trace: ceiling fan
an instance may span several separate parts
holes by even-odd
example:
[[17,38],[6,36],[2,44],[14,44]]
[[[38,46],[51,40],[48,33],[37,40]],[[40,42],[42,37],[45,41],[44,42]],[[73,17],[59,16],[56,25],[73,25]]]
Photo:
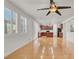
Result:
[[52,0],[50,0],[50,7],[49,8],[45,8],[37,9],[38,10],[49,10],[47,14],[45,15],[47,16],[51,13],[56,13],[61,16],[61,14],[58,9],[67,9],[72,7],[70,6],[56,6],[55,2]]

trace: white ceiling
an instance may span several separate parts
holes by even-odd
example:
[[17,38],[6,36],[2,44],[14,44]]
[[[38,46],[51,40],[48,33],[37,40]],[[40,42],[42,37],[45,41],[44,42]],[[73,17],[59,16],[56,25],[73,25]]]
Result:
[[62,6],[71,6],[71,8],[69,9],[58,10],[61,12],[62,16],[60,16],[57,14],[55,14],[51,13],[50,15],[46,16],[46,15],[48,11],[37,11],[37,9],[48,7],[49,7],[50,3],[49,5],[50,0],[9,0],[20,8],[25,12],[31,14],[29,15],[33,15],[33,17],[36,17],[34,18],[42,24],[47,24],[52,23],[50,24],[56,23],[60,23],[60,22],[65,20],[73,16],[74,14],[73,9],[74,11],[73,4],[73,0],[53,0],[55,1],[57,5]]

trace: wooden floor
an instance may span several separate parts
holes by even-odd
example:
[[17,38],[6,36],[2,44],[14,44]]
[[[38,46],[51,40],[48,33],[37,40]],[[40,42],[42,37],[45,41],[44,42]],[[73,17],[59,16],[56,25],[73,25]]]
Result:
[[13,53],[6,57],[4,58],[7,59],[73,59],[73,55],[72,50],[69,46],[66,46],[65,42],[63,45],[63,39],[61,38],[56,38],[58,39],[56,47],[55,45],[54,47],[53,40],[55,40],[55,39],[44,37],[42,37],[30,43],[19,49]]

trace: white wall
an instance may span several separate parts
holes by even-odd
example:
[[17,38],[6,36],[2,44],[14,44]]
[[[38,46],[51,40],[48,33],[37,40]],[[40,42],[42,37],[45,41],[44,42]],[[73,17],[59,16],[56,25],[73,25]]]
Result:
[[[10,2],[9,1],[5,1],[5,6],[6,6],[15,11],[18,12],[19,15],[18,16],[18,21],[17,25],[18,29],[17,30],[19,33],[5,34],[5,38],[4,36],[5,40],[5,47],[4,52],[5,56],[9,55],[10,54],[16,50],[16,49],[20,48],[26,44],[33,40],[35,32],[34,29],[34,22],[32,20],[33,18],[27,14],[26,14],[20,9]],[[20,28],[19,23],[19,17],[20,14],[26,16],[27,18],[27,32],[25,33],[20,33],[21,26]]]
[[39,24],[36,22],[34,22],[34,26],[35,30],[34,29],[35,32],[34,39],[37,39],[38,37],[38,32],[40,32],[40,24]]
[[72,22],[74,25],[74,21],[73,17],[71,18],[67,20],[69,21],[63,22],[63,27],[64,39],[68,41],[73,44],[74,42],[74,32],[70,32],[70,26]]

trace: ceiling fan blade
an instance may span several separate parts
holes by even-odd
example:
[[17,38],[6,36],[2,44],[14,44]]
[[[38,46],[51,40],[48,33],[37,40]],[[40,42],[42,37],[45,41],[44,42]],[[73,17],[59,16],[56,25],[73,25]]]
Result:
[[47,17],[50,13],[50,12],[49,10],[48,13],[46,15]]
[[59,6],[56,8],[61,9],[67,9],[72,7],[70,6]]
[[61,14],[57,9],[56,13],[61,16]]
[[47,10],[51,8],[42,8],[40,9],[36,9],[39,10]]
[[53,2],[53,0],[50,0],[50,4],[54,3]]

